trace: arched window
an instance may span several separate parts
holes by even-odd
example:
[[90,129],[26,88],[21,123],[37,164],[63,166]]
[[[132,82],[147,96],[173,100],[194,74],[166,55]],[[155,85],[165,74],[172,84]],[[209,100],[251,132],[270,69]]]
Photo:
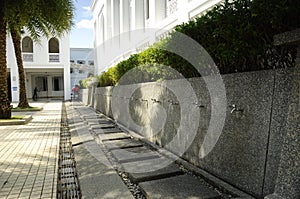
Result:
[[51,38],[49,41],[48,46],[49,50],[48,48],[49,53],[59,53],[59,42],[57,38]]
[[27,36],[23,38],[22,41],[22,52],[31,53],[33,53],[33,40],[29,37]]

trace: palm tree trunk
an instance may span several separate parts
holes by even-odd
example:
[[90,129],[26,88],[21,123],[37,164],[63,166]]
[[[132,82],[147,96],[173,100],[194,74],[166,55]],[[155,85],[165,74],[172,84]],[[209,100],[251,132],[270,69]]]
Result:
[[6,23],[4,19],[4,12],[2,9],[0,12],[0,119],[9,119],[11,116],[11,109],[10,102],[8,98],[7,77],[7,72],[6,53]]
[[22,58],[21,47],[21,37],[18,31],[12,29],[11,32],[15,53],[17,63],[18,67],[19,81],[19,102],[18,107],[23,108],[29,108],[28,100],[27,99],[25,81],[25,76]]

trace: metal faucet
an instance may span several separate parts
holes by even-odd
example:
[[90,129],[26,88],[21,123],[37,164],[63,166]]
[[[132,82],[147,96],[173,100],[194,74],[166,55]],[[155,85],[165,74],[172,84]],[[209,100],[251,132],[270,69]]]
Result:
[[179,105],[179,103],[174,101],[171,99],[169,99],[168,102],[172,105]]
[[195,107],[204,108],[205,108],[205,106],[197,102],[192,103],[197,106]]
[[238,108],[235,104],[232,105],[228,107],[232,108],[231,112],[229,113],[232,113],[236,111],[243,112],[243,109]]
[[160,103],[160,101],[153,98],[150,99],[154,102],[152,103]]

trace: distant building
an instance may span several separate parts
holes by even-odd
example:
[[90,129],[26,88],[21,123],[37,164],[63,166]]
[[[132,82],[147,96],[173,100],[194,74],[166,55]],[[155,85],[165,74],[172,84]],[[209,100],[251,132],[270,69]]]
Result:
[[88,77],[94,75],[94,49],[92,48],[70,48],[70,68],[71,84],[71,88],[75,87],[75,85],[79,85],[79,81]]
[[[65,100],[70,99],[70,64],[69,59],[70,55],[69,40],[69,33],[61,37],[41,38],[40,42],[35,42],[26,31],[22,36],[21,44],[26,86],[27,98],[32,98],[34,89],[36,86],[38,89],[38,98],[64,98]],[[7,36],[7,54],[8,76],[8,90],[10,99],[15,102],[19,101],[19,80],[18,69],[11,37]]]
[[126,59],[130,54],[142,51],[155,42],[158,41],[177,25],[190,20],[206,12],[206,11],[222,1],[223,0],[93,0],[91,7],[94,17],[94,33],[95,61],[96,67],[95,71],[99,74],[120,61]]

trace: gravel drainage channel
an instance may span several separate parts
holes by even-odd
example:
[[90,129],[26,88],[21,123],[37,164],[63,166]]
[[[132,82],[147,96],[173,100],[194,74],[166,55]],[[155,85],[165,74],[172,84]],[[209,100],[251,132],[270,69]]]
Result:
[[69,130],[67,118],[67,114],[65,105],[63,102],[62,107],[61,127],[60,130],[60,141],[59,154],[58,171],[57,198],[60,199],[77,199],[81,198],[81,193],[76,168],[76,164],[72,147],[71,138],[71,134]]

